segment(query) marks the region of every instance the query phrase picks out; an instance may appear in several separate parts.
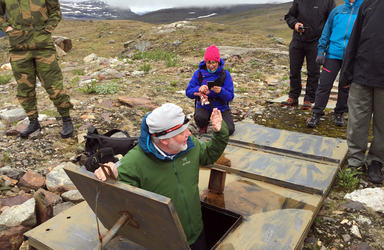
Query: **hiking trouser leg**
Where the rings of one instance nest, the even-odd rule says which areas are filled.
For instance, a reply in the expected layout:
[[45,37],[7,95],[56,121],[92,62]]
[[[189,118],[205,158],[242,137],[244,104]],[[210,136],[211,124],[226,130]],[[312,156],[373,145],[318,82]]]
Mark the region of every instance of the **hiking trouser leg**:
[[223,119],[226,123],[228,127],[229,133],[229,135],[232,135],[233,134],[235,130],[235,126],[233,120],[232,115],[230,111],[231,110],[227,110],[220,112],[222,113],[222,117]]
[[296,99],[300,96],[302,88],[301,79],[301,69],[304,61],[305,53],[303,48],[302,47],[301,42],[293,40],[292,40],[289,47],[290,71],[290,88],[289,97]]
[[352,83],[350,88],[348,102],[349,113],[348,118],[347,133],[348,155],[348,165],[350,166],[359,167],[365,163],[365,155],[367,148],[369,132],[370,123],[372,115],[373,99],[373,88],[363,86],[363,85]]
[[373,91],[373,138],[368,152],[367,159],[368,164],[371,164],[371,161],[374,160],[378,161],[384,164],[384,108],[383,110],[384,104],[384,88],[374,88]]
[[36,69],[37,75],[48,94],[58,111],[62,117],[69,117],[69,110],[73,108],[73,106],[70,102],[70,97],[65,91],[63,87],[63,78],[62,73],[56,58],[56,51],[48,49],[42,50],[35,51],[36,65]]
[[37,107],[36,92],[35,90],[36,86],[36,81],[35,64],[33,56],[30,51],[18,51],[14,52],[10,51],[10,61],[12,68],[14,76],[17,82],[17,92],[16,96],[19,102],[25,111],[29,119],[34,119],[38,117]]
[[310,101],[311,103],[315,102],[315,97],[319,79],[320,75],[320,68],[319,64],[316,63],[317,51],[317,42],[312,42],[314,43],[307,43],[305,46],[305,54],[307,66],[307,79],[305,95],[304,100]]
[[314,113],[322,115],[324,114],[324,109],[325,109],[328,102],[331,90],[335,79],[340,69],[342,62],[341,60],[333,59],[326,59],[324,66],[320,75],[320,82],[316,91],[315,99],[315,103],[313,109],[312,108],[313,112]]
[[349,88],[341,87],[339,83],[338,88],[338,93],[336,106],[334,112],[337,113],[347,113],[348,111],[348,104],[347,104],[349,92]]
[[204,108],[196,108],[195,111],[194,115],[194,119],[196,123],[196,125],[200,128],[204,128],[208,126],[209,124],[210,117],[211,113],[210,111]]

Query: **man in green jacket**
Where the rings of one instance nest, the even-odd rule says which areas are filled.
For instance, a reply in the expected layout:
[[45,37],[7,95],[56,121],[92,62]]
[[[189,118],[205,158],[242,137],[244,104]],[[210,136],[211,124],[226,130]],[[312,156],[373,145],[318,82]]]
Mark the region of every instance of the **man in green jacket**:
[[[211,141],[202,143],[192,135],[188,128],[189,121],[179,106],[167,102],[144,117],[141,126],[141,132],[138,145],[128,152],[117,164],[109,163],[119,180],[146,190],[160,194],[171,198],[183,227],[184,232],[192,249],[206,249],[198,185],[199,175],[199,166],[214,163],[222,154],[228,142],[229,132],[226,124],[222,119],[221,113],[218,109],[214,109],[210,118],[214,132]],[[97,169],[94,174],[100,179],[104,181],[105,177],[101,169]]]
[[40,125],[38,121],[38,116],[36,94],[36,78],[37,76],[56,107],[63,120],[63,128],[60,133],[63,138],[67,138],[73,136],[73,126],[69,111],[73,106],[70,102],[70,98],[65,92],[63,88],[63,77],[56,56],[56,50],[51,35],[51,33],[61,20],[61,12],[58,0],[38,0],[34,1],[26,0],[0,0],[0,28],[9,36],[10,50],[10,61],[14,76],[17,82],[17,98],[24,109],[30,121],[28,127],[19,134],[23,138],[27,138],[32,133],[40,129]]

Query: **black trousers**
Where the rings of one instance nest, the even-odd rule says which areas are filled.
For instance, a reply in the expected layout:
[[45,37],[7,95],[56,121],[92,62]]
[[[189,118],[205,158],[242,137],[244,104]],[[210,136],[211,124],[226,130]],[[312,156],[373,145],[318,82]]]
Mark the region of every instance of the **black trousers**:
[[[194,119],[196,123],[196,124],[199,128],[203,128],[208,126],[210,120],[211,112],[208,110],[204,108],[195,108]],[[223,119],[226,123],[228,127],[229,131],[229,135],[231,135],[234,133],[235,127],[232,116],[230,110],[227,110],[222,112],[221,111]]]
[[[320,82],[316,92],[315,104],[313,108],[313,113],[323,115],[327,104],[329,99],[330,94],[333,84],[342,65],[342,60],[334,59],[326,59],[325,63],[322,70],[320,77]],[[348,112],[348,107],[347,103],[349,88],[342,88],[339,83],[338,89],[338,93],[336,106],[334,110],[335,113],[341,113]]]
[[307,79],[306,90],[304,100],[309,101],[313,103],[315,100],[315,96],[319,78],[320,74],[320,66],[316,63],[317,51],[317,41],[313,42],[303,42],[296,40],[292,40],[290,44],[289,50],[290,66],[290,88],[289,97],[296,99],[300,96],[302,88],[301,79],[301,69],[303,65],[304,59],[306,57],[307,69]]

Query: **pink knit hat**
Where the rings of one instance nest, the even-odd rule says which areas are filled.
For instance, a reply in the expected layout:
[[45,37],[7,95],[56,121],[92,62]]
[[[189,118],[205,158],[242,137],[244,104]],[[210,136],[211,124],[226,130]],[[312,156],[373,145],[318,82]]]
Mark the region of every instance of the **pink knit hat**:
[[206,51],[204,57],[204,61],[215,61],[220,62],[220,54],[219,50],[216,46],[212,45],[206,49]]

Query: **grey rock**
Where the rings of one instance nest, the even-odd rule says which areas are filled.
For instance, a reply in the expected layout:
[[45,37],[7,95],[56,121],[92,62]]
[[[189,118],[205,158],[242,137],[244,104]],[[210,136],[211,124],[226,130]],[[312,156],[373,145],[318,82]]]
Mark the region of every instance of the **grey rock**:
[[1,228],[11,227],[19,225],[28,226],[33,226],[36,224],[35,205],[35,200],[36,199],[32,198],[23,203],[23,204],[10,207],[6,208],[0,215],[0,230],[1,232]]
[[6,175],[11,178],[14,179],[20,179],[21,176],[24,175],[25,171],[20,169],[9,167],[11,166],[6,166],[1,168],[0,169],[0,175]]
[[65,162],[56,167],[50,172],[47,174],[46,179],[46,185],[48,190],[52,192],[59,192],[71,190],[76,189],[74,185],[67,175],[64,170],[64,167],[68,165],[77,167],[76,166],[76,165],[70,162]]
[[148,47],[151,43],[148,41],[140,41],[140,42],[136,44],[135,48],[140,51],[142,52],[146,51]]
[[135,41],[134,40],[130,40],[128,41],[123,44],[124,48],[128,48],[130,44],[131,44]]
[[63,200],[72,202],[77,203],[83,201],[84,199],[80,192],[77,190],[71,190],[66,192],[61,195],[63,199]]
[[6,123],[14,123],[12,122],[23,120],[25,117],[26,119],[26,114],[24,110],[25,109],[19,108],[15,108],[17,109],[8,110],[4,110],[0,112],[0,118],[4,120],[5,120]]
[[351,240],[351,236],[348,234],[343,234],[342,237],[344,242],[349,242]]

